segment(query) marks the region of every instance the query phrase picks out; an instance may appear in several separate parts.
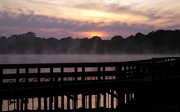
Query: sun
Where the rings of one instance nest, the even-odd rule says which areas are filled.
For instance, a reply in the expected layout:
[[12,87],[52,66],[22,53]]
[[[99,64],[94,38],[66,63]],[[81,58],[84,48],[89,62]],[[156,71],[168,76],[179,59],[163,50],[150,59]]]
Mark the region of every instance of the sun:
[[89,32],[89,37],[97,36],[102,37],[104,37],[104,33],[102,32]]
[[108,38],[107,37],[107,33],[102,31],[89,31],[85,32],[81,32],[81,35],[85,36],[83,37],[91,38],[95,36],[97,36],[101,38],[102,39]]

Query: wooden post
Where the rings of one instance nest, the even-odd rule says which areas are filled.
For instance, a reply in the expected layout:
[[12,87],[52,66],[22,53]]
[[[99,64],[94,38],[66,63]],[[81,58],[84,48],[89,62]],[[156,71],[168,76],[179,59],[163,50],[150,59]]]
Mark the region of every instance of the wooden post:
[[[82,73],[85,73],[85,67],[82,67]],[[85,79],[85,77],[83,75],[81,81],[84,81]]]
[[[25,105],[24,103],[25,107],[25,110],[27,110],[28,106],[28,99],[29,98],[25,97],[25,103],[24,101]],[[28,68],[24,69],[26,70],[26,75],[29,74],[29,69]],[[26,77],[26,83],[30,82],[29,81],[28,77]]]
[[28,108],[28,97],[25,97],[24,102],[23,102],[25,105],[25,110],[29,109]]
[[[52,106],[53,107],[52,105],[53,101],[53,97],[51,93],[51,96],[49,98],[49,110],[52,111],[53,110]],[[53,74],[53,69],[54,68],[50,67],[50,73],[51,75],[50,80],[52,85],[54,85],[54,82],[53,77],[54,79]],[[55,87],[52,88],[55,89]],[[55,92],[54,90],[53,92]]]
[[104,105],[103,103],[105,109],[106,107],[106,92],[104,92],[103,95],[104,99],[103,97],[103,101]]
[[[41,110],[41,96],[39,94],[38,99],[38,110]],[[40,85],[41,80],[40,82],[40,77],[38,77],[38,82]],[[38,74],[40,74],[41,70],[40,72],[40,68],[38,68],[38,72],[37,70]]]
[[101,81],[101,68],[102,67],[98,66],[98,81]]
[[[106,70],[104,65],[103,68],[103,72],[107,71]],[[104,74],[103,78],[104,82],[106,79],[105,78],[106,76]]]
[[61,97],[61,109],[64,110],[64,93]]
[[[3,78],[2,80],[3,71],[1,67],[0,70],[0,91],[2,88]],[[0,111],[2,112],[2,109],[3,101],[1,93],[0,94]]]
[[55,98],[54,101],[55,99],[54,104],[55,102],[54,106],[54,109],[57,110],[58,110],[58,94],[56,94],[54,98]]
[[18,97],[16,100],[17,100],[16,105],[16,110],[19,111],[19,105],[20,101]]
[[58,76],[55,76],[55,81],[54,85],[55,83],[54,87],[54,91],[55,93],[56,91],[55,96],[54,99],[55,97],[54,102],[54,109],[57,110],[58,110]]
[[126,94],[126,103],[128,106],[130,102],[130,98],[129,95],[130,95],[128,91]]
[[47,110],[47,97],[44,97],[44,110]]
[[0,95],[0,111],[2,112],[3,100]]
[[73,107],[74,110],[78,109],[77,108],[77,94],[74,94]]
[[34,98],[32,98],[32,110],[34,110]]
[[92,109],[92,96],[90,92],[89,93],[89,109]]
[[[73,107],[74,111],[75,110],[77,109],[77,105],[78,101],[77,98],[78,100],[77,96],[78,98],[77,94],[74,94]],[[78,68],[76,66],[74,69],[75,74],[78,72]],[[78,76],[75,75],[75,81],[76,83],[78,80]]]
[[82,93],[82,108],[85,109],[85,101],[86,103],[85,98],[85,93]]
[[[75,74],[78,72],[78,68],[76,66],[74,69]],[[77,76],[75,76],[75,82],[77,82]]]
[[98,92],[96,96],[96,108],[100,108],[100,93]]
[[[100,92],[98,92],[97,95],[97,102],[96,100],[97,104],[97,108],[100,108]],[[102,67],[98,66],[98,80],[100,83],[101,79],[101,68]]]
[[67,110],[70,110],[70,99],[67,95]]
[[[19,111],[19,98],[17,98],[17,103],[16,101],[17,106],[16,104],[17,111]],[[16,77],[16,82],[18,85],[19,81],[19,77]],[[19,75],[19,68],[17,68],[17,75]]]
[[114,98],[112,94],[115,94],[114,93],[113,89],[112,91],[111,89],[112,95],[111,93],[111,109],[115,108],[114,107]]
[[50,96],[49,99],[49,110],[52,111],[53,110],[52,106],[53,100],[53,96]]
[[[64,80],[63,81],[64,76],[64,67],[61,67],[61,82],[63,86]],[[61,95],[61,109],[64,110],[64,93],[63,93]],[[62,91],[63,92],[63,89]]]
[[125,98],[124,97],[124,93],[123,92],[118,90],[117,92],[118,94],[118,108],[124,108]]
[[[25,71],[26,75],[30,74],[29,73],[29,69],[27,68],[25,68]],[[26,78],[26,80],[25,78],[27,84],[29,81],[27,76]]]
[[38,96],[38,110],[41,110],[41,98],[42,97]]
[[21,110],[20,108],[21,112],[23,109],[23,98],[21,98],[21,108],[20,106]]
[[120,76],[119,71],[119,66],[117,66],[115,67],[116,75],[116,80],[119,80],[119,74]]

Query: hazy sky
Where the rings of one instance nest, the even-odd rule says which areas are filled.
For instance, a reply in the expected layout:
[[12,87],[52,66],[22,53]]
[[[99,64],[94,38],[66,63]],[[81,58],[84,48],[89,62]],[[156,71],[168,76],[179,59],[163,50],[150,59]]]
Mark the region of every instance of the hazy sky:
[[125,37],[136,34],[137,32],[141,32],[145,34],[158,29],[169,29],[173,30],[176,29],[180,29],[180,0],[0,0],[0,35],[9,36],[13,34],[18,34],[25,33],[29,31],[35,32],[37,36],[46,37],[53,37],[60,38],[70,36],[74,38],[79,38],[86,37],[90,38],[94,35],[97,35],[105,39],[109,39],[116,35],[121,35]]

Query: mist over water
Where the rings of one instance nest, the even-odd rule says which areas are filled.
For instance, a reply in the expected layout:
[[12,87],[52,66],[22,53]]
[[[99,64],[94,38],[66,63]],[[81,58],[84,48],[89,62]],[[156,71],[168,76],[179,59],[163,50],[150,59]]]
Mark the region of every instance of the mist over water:
[[79,55],[70,54],[66,55],[0,55],[0,64],[18,64],[35,63],[72,63],[89,62],[117,62],[130,61],[137,60],[148,59],[156,57],[179,57],[180,55],[176,54],[140,54],[130,55],[126,54],[112,55]]

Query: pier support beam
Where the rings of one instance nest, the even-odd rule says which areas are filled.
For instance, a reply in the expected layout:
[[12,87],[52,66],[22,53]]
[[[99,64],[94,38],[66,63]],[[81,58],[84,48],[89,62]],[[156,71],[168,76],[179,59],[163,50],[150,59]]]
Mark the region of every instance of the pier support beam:
[[106,92],[104,92],[103,95],[103,103],[105,109],[106,107]]
[[100,93],[97,93],[96,98],[96,108],[100,108]]
[[38,110],[41,110],[41,98],[42,97],[38,96]]
[[44,97],[44,110],[47,110],[47,97]]
[[49,110],[53,110],[52,106],[53,107],[52,105],[53,101],[53,96],[50,96],[49,99]]
[[71,98],[67,97],[67,110],[70,110],[70,99]]
[[[2,77],[3,73],[3,69],[0,69],[0,90],[2,87],[3,80]],[[2,112],[3,98],[2,100],[1,92],[0,94],[0,112]]]
[[55,97],[54,102],[54,109],[57,110],[58,110],[58,95],[55,95],[54,99]]
[[24,101],[25,105],[25,110],[29,109],[28,108],[28,98],[25,98],[25,103]]
[[89,109],[92,109],[92,96],[90,92],[89,95]]
[[[114,98],[112,94],[111,95],[111,109],[115,108],[114,107]],[[112,90],[111,91],[114,95],[114,91]]]
[[64,110],[64,95],[62,95],[61,98],[61,109]]
[[0,111],[2,112],[2,108],[3,102],[2,98],[0,98]]
[[118,97],[118,108],[124,108],[125,100],[125,94],[121,91],[117,91]]
[[28,98],[21,98],[21,103],[20,110],[27,110],[28,106]]
[[21,103],[20,108],[21,112],[23,109],[23,100],[21,98]]
[[15,99],[17,100],[16,105],[16,110],[19,111],[19,105],[20,101],[19,103],[19,98]]
[[72,107],[75,111],[77,108],[77,94],[74,94],[73,106],[72,104],[73,107]]
[[86,100],[85,93],[83,93],[82,96],[82,108],[85,109],[85,104]]

